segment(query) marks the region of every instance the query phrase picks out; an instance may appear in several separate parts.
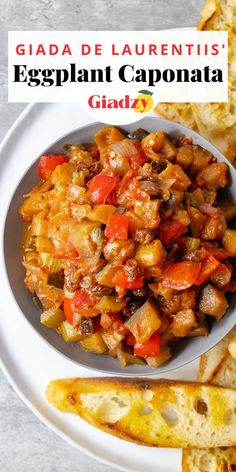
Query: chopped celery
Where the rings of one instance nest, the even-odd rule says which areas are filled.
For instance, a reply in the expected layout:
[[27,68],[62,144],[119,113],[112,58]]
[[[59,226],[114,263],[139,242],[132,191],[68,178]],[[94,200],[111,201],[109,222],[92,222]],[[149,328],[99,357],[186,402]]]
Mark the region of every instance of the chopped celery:
[[46,268],[47,270],[50,274],[59,272],[61,269],[61,261],[58,259],[52,257],[49,253],[45,252],[41,252],[39,255],[40,265]]
[[196,238],[189,237],[185,237],[184,240],[184,244],[183,248],[185,253],[188,253],[194,250],[195,250],[199,249],[200,243],[200,239]]
[[78,332],[71,324],[66,321],[64,321],[61,323],[60,330],[61,334],[65,342],[70,342],[81,341],[85,336],[85,335]]

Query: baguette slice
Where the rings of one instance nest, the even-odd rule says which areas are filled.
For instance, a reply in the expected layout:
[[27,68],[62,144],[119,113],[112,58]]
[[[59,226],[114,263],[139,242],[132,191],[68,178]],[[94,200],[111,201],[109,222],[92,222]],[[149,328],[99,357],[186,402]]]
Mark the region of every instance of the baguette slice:
[[218,370],[215,374],[212,379],[211,384],[219,386],[227,387],[229,388],[236,389],[236,360],[232,358],[230,354],[228,353]]
[[[210,383],[217,374],[218,370],[223,366],[223,362],[226,358],[228,354],[228,345],[231,340],[236,334],[236,325],[219,343],[202,356],[201,355],[200,362],[199,371],[197,379],[199,382],[206,383]],[[230,385],[224,384],[222,385],[226,387],[230,387]]]
[[231,389],[188,382],[143,379],[103,378],[72,378],[52,381],[47,387],[46,394],[48,401],[62,412],[75,413],[88,422],[104,431],[129,441],[148,446],[173,447],[177,448],[188,447],[202,448],[222,446],[226,447],[236,444],[236,391]]
[[[233,359],[228,352],[228,345],[233,336],[235,335],[236,327],[234,327],[226,337],[206,354],[201,357],[199,374],[198,375],[198,381],[202,382],[206,381],[210,381],[212,384],[232,388],[236,388],[236,360]],[[231,472],[236,471],[236,447],[232,447],[226,448],[215,448],[202,450],[196,449],[184,449],[182,456],[182,472]]]
[[218,448],[206,449],[207,450],[201,449],[202,450],[197,449],[185,450],[183,451],[182,464],[182,472],[232,472],[236,470],[236,447],[223,448],[225,449]]

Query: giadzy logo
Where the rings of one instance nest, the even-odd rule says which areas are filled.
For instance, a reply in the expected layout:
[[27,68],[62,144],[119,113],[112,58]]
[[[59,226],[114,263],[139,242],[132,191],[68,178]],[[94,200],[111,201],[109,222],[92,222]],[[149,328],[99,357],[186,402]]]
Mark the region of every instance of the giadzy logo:
[[118,100],[114,98],[109,98],[105,95],[91,95],[88,100],[88,104],[90,108],[95,109],[133,109],[137,113],[147,113],[151,111],[154,105],[153,99],[152,97],[153,93],[147,90],[140,90],[136,98],[129,97],[131,95],[126,95],[121,99]]

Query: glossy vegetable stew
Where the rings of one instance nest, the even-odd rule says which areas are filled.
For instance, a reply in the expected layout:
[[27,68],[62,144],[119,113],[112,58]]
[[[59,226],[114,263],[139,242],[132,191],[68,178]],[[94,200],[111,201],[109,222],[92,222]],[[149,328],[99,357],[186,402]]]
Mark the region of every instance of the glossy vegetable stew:
[[25,224],[23,247],[23,264],[26,270],[25,284],[42,312],[39,320],[46,326],[56,330],[66,342],[79,342],[81,347],[90,352],[118,357],[123,366],[130,364],[146,364],[151,367],[159,366],[170,358],[173,345],[185,337],[207,336],[213,320],[220,321],[228,307],[226,293],[236,290],[234,259],[236,255],[236,231],[233,224],[236,213],[236,204],[224,199],[222,190],[228,183],[228,166],[224,163],[219,163],[212,154],[184,137],[170,139],[160,130],[149,134],[141,128],[126,136],[117,128],[111,126],[100,129],[94,137],[94,143],[66,145],[63,155],[44,155],[39,159],[38,168],[40,183],[26,195],[20,208],[20,215]]

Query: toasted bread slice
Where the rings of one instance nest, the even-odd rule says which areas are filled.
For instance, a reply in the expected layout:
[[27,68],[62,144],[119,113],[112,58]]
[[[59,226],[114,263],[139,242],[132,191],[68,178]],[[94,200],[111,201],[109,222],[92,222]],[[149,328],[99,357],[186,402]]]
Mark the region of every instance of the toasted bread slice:
[[48,401],[62,412],[75,413],[88,422],[106,432],[127,440],[148,446],[173,447],[189,447],[202,448],[207,447],[230,446],[236,444],[236,417],[235,413],[236,399],[236,390],[188,382],[142,379],[131,380],[120,378],[73,378],[75,379],[54,380],[48,386],[46,392]]
[[228,102],[224,103],[159,103],[156,108],[157,113],[167,119],[178,122],[194,129],[220,149],[222,153],[226,155],[230,161],[235,163],[236,155],[236,57],[236,0],[207,0],[203,8],[202,17],[197,28],[202,31],[219,30],[223,30],[228,31],[228,61],[229,65],[228,70],[228,86],[229,98]]
[[[236,360],[234,360],[228,352],[228,345],[230,341],[235,335],[236,328],[235,326],[225,338],[207,353],[201,357],[200,363],[200,367],[198,376],[198,380],[202,382],[210,382],[215,385],[232,388],[236,388]],[[225,449],[217,448],[201,450],[197,449],[187,449],[183,450],[182,461],[182,472],[224,472],[236,470],[236,447],[230,447]]]
[[[211,383],[214,376],[216,376],[218,370],[219,370],[228,354],[228,346],[230,341],[236,334],[236,327],[234,327],[219,343],[202,356],[201,355],[200,362],[199,371],[197,379],[200,382],[207,383]],[[225,387],[229,387],[231,385],[224,384]]]
[[201,449],[184,450],[182,460],[182,472],[233,472],[236,468],[236,448],[232,447],[227,448],[223,448]]
[[211,384],[225,387],[226,386],[230,388],[236,389],[236,360],[232,358],[230,354],[228,353],[224,360],[221,364],[219,368],[213,377],[211,381]]

